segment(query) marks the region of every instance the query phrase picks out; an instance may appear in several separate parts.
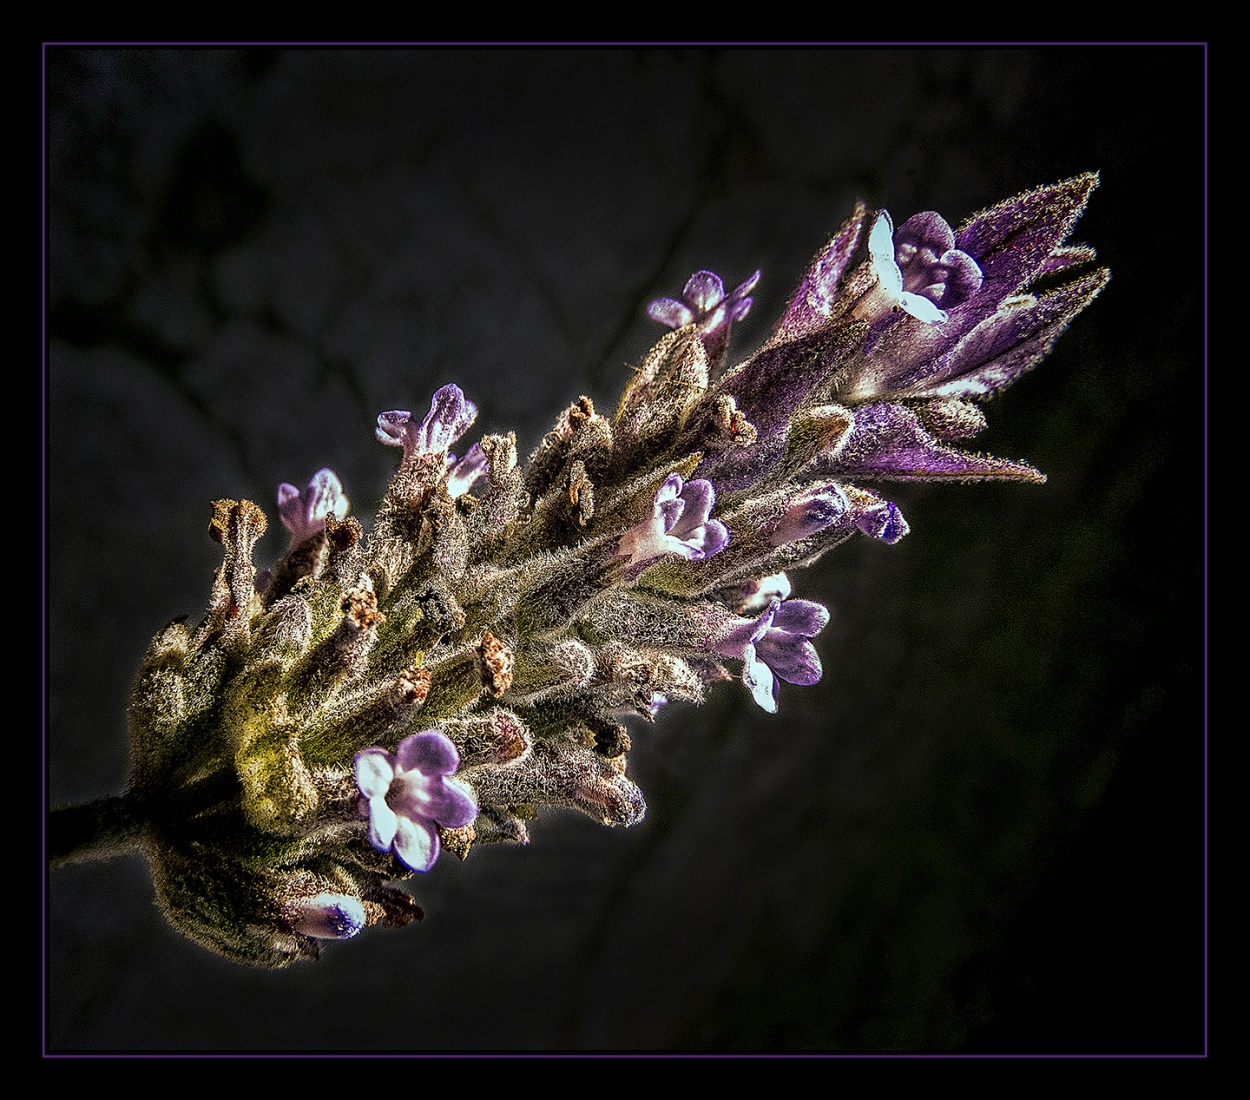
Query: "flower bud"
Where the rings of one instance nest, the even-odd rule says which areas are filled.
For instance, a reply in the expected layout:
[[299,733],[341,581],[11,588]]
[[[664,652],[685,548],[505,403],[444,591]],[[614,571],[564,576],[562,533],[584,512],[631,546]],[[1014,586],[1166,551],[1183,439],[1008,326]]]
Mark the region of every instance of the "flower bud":
[[292,926],[295,931],[314,938],[339,940],[352,938],[360,932],[367,922],[365,911],[359,900],[343,894],[323,893],[310,898],[300,900],[291,905]]
[[769,538],[770,543],[775,547],[798,541],[818,533],[840,521],[850,506],[846,494],[837,482],[807,486],[794,496]]

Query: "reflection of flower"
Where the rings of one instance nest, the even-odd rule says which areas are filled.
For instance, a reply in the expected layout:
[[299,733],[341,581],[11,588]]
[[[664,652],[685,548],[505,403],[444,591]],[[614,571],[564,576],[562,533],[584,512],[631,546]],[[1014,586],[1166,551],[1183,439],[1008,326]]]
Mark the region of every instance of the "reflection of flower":
[[479,811],[474,797],[465,783],[452,777],[459,766],[459,755],[452,741],[437,730],[425,730],[403,739],[394,755],[381,748],[368,748],[355,755],[356,780],[361,794],[369,801],[369,841],[380,851],[394,850],[399,859],[413,871],[429,871],[441,852],[437,826],[456,829],[472,823]]
[[430,411],[418,427],[414,422],[413,414],[406,410],[394,410],[381,413],[377,419],[376,438],[385,444],[404,447],[405,461],[415,454],[443,454],[465,433],[475,420],[478,412],[476,405],[467,399],[457,385],[450,384],[438,390],[433,397]]
[[907,220],[895,233],[888,211],[881,210],[875,221],[868,239],[871,261],[878,280],[877,286],[856,309],[861,315],[874,319],[884,315],[896,307],[929,324],[948,320],[947,310],[961,304],[979,289],[983,280],[982,270],[972,257],[955,247],[955,237],[947,222],[933,211],[918,214]]
[[279,511],[282,522],[292,535],[291,545],[294,546],[318,534],[325,529],[326,517],[332,513],[339,521],[347,515],[349,504],[340,481],[332,470],[325,468],[314,474],[303,493],[293,484],[284,483],[279,486],[277,496]]
[[824,606],[813,601],[775,599],[763,613],[753,620],[745,619],[715,646],[715,652],[743,660],[743,681],[759,706],[770,713],[777,713],[779,679],[799,686],[818,683],[823,673],[821,662],[810,640],[828,624],[829,612]]
[[714,488],[709,480],[699,479],[683,483],[681,474],[671,474],[657,491],[651,516],[623,536],[620,545],[620,554],[628,557],[628,566],[637,565],[668,553],[675,553],[688,560],[702,561],[721,551],[729,543],[729,533],[723,522],[708,518],[716,500]]

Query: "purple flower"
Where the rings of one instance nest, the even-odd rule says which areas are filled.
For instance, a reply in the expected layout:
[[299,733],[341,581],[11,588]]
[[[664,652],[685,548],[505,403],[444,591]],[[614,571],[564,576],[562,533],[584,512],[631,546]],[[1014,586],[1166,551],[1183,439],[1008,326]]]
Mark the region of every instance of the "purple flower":
[[292,535],[291,545],[295,546],[325,530],[327,516],[331,514],[341,521],[346,515],[350,506],[340,481],[332,470],[324,468],[315,473],[303,493],[293,484],[284,483],[279,486],[277,496],[279,512],[282,522]]
[[392,410],[378,415],[375,435],[379,441],[388,445],[403,447],[406,461],[414,455],[443,454],[465,433],[475,420],[478,412],[477,406],[466,398],[458,386],[450,384],[438,390],[433,397],[430,410],[419,426],[415,424],[412,413],[406,410]]
[[773,546],[780,546],[809,537],[837,523],[849,509],[850,505],[846,494],[837,483],[817,483],[805,487],[796,494],[782,515],[781,520],[769,539]]
[[671,552],[691,561],[702,561],[721,551],[729,543],[729,532],[724,523],[708,518],[715,503],[715,492],[711,481],[704,479],[683,482],[681,475],[676,473],[669,476],[657,491],[651,516],[623,536],[619,548],[619,555],[628,557],[627,567],[634,567]]
[[684,289],[682,300],[665,297],[655,299],[648,307],[648,313],[653,319],[674,329],[696,323],[705,329],[739,320],[746,315],[753,303],[750,294],[762,274],[758,270],[726,297],[723,280],[713,272],[700,271],[691,276]]
[[295,931],[311,937],[322,939],[348,939],[358,934],[367,922],[365,911],[359,900],[348,895],[327,892],[299,900],[290,905],[293,927]]
[[711,366],[716,366],[724,357],[731,325],[745,316],[754,302],[750,294],[762,274],[758,271],[727,295],[721,277],[709,271],[700,271],[691,276],[684,289],[682,300],[666,297],[657,298],[650,303],[647,311],[651,318],[674,329],[696,324]]
[[750,582],[739,589],[736,608],[740,615],[753,615],[764,610],[776,600],[783,601],[789,598],[793,589],[785,572],[780,572]]
[[897,307],[929,325],[948,320],[947,310],[966,302],[982,285],[983,273],[971,256],[955,247],[955,236],[946,221],[933,211],[918,214],[909,219],[895,233],[888,211],[881,210],[869,235],[870,258],[878,280],[876,287],[856,307],[856,314],[872,319],[882,318]]
[[774,599],[765,611],[755,619],[744,619],[713,646],[714,651],[743,661],[743,681],[760,707],[770,713],[776,713],[780,679],[799,686],[818,683],[824,673],[811,639],[829,623],[829,611],[822,605],[812,601]]
[[904,292],[917,294],[933,302],[939,309],[948,310],[961,305],[980,289],[985,277],[974,258],[956,247],[955,235],[947,222],[937,212],[929,211],[911,216],[894,234],[894,257],[902,272]]
[[889,545],[893,545],[909,533],[910,527],[900,510],[894,502],[875,497],[875,495],[862,491],[857,495],[866,499],[857,500],[850,513],[853,523],[864,533]]
[[448,475],[446,485],[446,493],[453,498],[461,496],[470,491],[476,482],[486,475],[489,464],[489,460],[479,443],[475,443],[463,457],[457,461],[454,455],[448,455]]
[[393,849],[400,860],[413,871],[427,872],[439,857],[440,843],[436,826],[459,828],[471,823],[478,815],[477,802],[465,782],[452,778],[459,765],[459,755],[452,741],[438,730],[425,730],[401,740],[395,755],[379,747],[362,750],[355,758],[356,780],[362,796],[367,800],[370,820],[369,838],[374,847],[383,852]]
[[[1092,248],[1064,244],[1099,180],[1093,173],[1021,194],[975,216],[955,238],[956,249],[974,258],[983,280],[978,290],[962,304],[953,323],[942,326],[890,326],[870,340],[860,361],[847,366],[834,389],[834,398],[849,404],[884,396],[908,398],[984,398],[997,393],[1041,360],[1070,322],[1104,287],[1110,275],[1106,269],[1080,270],[1096,258]],[[1073,272],[1072,280],[1035,295],[1026,292],[1039,275]]]

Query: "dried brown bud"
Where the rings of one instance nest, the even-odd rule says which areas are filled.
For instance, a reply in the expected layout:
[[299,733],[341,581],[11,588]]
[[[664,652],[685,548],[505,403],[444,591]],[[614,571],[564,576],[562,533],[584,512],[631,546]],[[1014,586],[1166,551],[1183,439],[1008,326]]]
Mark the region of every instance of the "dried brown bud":
[[486,629],[476,651],[478,656],[479,666],[483,686],[496,698],[502,696],[512,684],[514,657],[513,651]]

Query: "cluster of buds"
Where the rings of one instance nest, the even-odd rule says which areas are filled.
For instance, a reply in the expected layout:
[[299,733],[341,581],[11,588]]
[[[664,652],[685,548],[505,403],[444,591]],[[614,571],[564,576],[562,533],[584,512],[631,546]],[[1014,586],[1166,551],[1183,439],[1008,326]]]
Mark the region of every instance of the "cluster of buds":
[[[644,796],[628,776],[629,720],[651,721],[668,702],[700,702],[710,686],[738,680],[757,706],[775,713],[788,687],[822,679],[816,640],[830,619],[823,604],[793,596],[791,573],[858,534],[892,545],[909,532],[898,506],[869,485],[898,480],[1045,480],[1031,465],[976,453],[961,443],[985,426],[980,404],[1034,365],[1108,280],[1090,249],[1065,243],[1098,179],[1086,175],[1024,194],[976,215],[956,232],[936,212],[914,215],[895,229],[889,215],[859,206],[815,259],[765,345],[731,368],[730,327],[751,309],[759,272],[730,292],[712,272],[693,274],[681,297],[655,300],[648,313],[670,329],[638,366],[610,417],[585,396],[563,412],[523,465],[514,434],[485,435],[456,458],[477,408],[454,383],[435,392],[427,414],[395,409],[377,416],[376,439],[403,450],[397,470],[367,535],[332,470],[278,490],[278,514],[292,537],[283,558],[258,575],[252,555],[267,519],[251,501],[217,500],[209,530],[225,551],[204,618],[194,627],[177,620],[154,639],[137,676],[130,715],[134,761],[129,793],[96,813],[98,831],[131,837],[149,856],[162,909],[177,928],[230,959],[279,967],[376,923],[403,925],[421,912],[400,882],[430,869],[445,849],[462,859],[480,843],[529,841],[528,826],[544,806],[571,806],[606,824],[630,826],[644,817]],[[91,847],[83,814],[64,820],[62,855]]]

